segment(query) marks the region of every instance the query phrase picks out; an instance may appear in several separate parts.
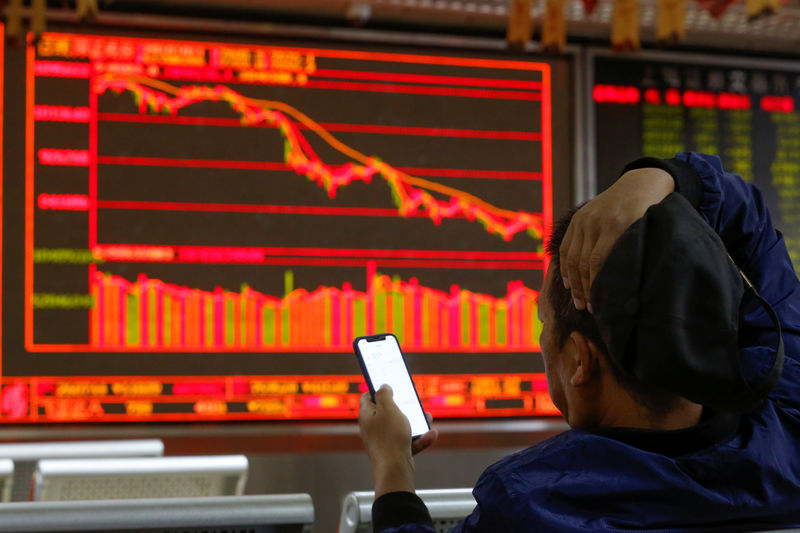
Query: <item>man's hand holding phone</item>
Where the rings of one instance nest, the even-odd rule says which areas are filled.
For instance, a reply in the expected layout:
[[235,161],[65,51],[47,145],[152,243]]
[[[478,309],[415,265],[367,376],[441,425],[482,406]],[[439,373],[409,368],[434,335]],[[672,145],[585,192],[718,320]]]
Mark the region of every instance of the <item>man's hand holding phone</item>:
[[[361,396],[359,416],[360,433],[372,465],[376,498],[386,493],[398,491],[414,492],[414,462],[413,455],[429,447],[436,441],[439,432],[435,429],[430,430],[412,442],[410,425],[406,416],[402,413],[393,400],[393,390],[387,385],[383,385],[375,393],[374,403],[369,392]],[[431,418],[430,413],[425,413],[430,424]]]

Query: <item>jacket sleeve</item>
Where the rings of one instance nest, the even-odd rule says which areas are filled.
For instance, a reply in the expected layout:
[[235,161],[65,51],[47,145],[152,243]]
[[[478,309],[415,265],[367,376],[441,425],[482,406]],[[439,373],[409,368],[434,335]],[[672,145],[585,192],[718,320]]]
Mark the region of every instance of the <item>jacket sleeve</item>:
[[[471,514],[457,524],[449,533],[490,533],[521,530],[518,520],[527,523],[524,513],[513,507],[512,500],[501,478],[489,467],[480,477],[473,491],[477,504]],[[415,507],[425,504],[417,496],[410,493],[390,493],[379,498],[373,505],[373,533],[436,533],[432,522],[427,522]],[[394,522],[388,521],[389,515],[395,515]],[[409,496],[418,499],[418,504],[412,501]],[[385,505],[390,505],[393,509],[387,510]],[[398,498],[398,494],[408,495]]]
[[416,494],[409,492],[391,492],[381,496],[373,502],[372,515],[373,533],[436,533],[428,510],[424,503]]
[[[693,173],[700,182],[702,193],[695,204],[700,214],[721,238],[734,261],[778,314],[783,334],[785,356],[783,374],[770,396],[779,398],[798,409],[800,404],[800,284],[790,259],[781,233],[774,228],[762,194],[758,188],[744,181],[737,175],[724,171],[718,157],[684,151],[672,160],[682,178],[675,177],[679,187],[690,180],[689,174]],[[774,358],[777,341],[772,322],[761,306],[755,303],[755,299],[748,293],[741,307],[739,345],[743,355],[743,371],[755,381],[763,377]]]

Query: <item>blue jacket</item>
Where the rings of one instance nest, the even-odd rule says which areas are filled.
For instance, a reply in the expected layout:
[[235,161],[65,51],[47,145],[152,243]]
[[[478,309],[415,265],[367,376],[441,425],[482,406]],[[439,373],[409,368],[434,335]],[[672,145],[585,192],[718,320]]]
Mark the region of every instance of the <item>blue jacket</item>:
[[[459,532],[647,531],[749,531],[800,525],[800,286],[779,231],[774,229],[760,192],[735,175],[724,172],[717,157],[684,152],[677,157],[690,165],[703,187],[697,210],[721,237],[733,259],[780,316],[785,346],[784,368],[779,380],[762,406],[742,416],[705,410],[699,425],[674,432],[624,428],[607,428],[596,431],[570,430],[506,458],[484,470],[473,491],[478,507],[452,531]],[[422,502],[410,493],[390,493],[379,498],[372,509],[375,530],[390,533],[435,532]],[[771,322],[761,307],[743,302],[743,309],[754,309],[740,320],[740,350],[746,355],[748,368],[765,367],[774,357],[775,337]]]

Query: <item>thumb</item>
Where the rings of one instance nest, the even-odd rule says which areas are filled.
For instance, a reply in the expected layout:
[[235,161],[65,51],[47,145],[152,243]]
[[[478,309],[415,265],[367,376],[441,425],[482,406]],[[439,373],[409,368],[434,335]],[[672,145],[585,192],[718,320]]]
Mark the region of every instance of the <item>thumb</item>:
[[388,401],[390,402],[393,401],[393,391],[390,385],[386,384],[382,384],[375,394],[375,403],[380,405]]

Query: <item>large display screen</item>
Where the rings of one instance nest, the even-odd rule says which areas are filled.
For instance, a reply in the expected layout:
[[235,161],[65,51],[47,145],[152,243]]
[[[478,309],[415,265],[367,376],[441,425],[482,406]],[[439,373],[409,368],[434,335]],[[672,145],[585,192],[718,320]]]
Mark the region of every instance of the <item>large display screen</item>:
[[594,83],[592,97],[594,104],[594,132],[598,193],[609,186],[618,176],[624,164],[640,156],[671,157],[682,150],[692,150],[720,156],[725,168],[756,184],[762,191],[776,227],[782,231],[796,270],[800,271],[800,119],[800,70],[797,64],[741,61],[727,58],[689,59],[684,55],[680,58],[665,56],[634,58],[595,56],[593,60]]
[[6,134],[17,139],[6,167],[3,293],[2,405],[0,419],[6,422],[309,419],[354,417],[364,386],[351,345],[355,336],[392,331],[401,342],[425,407],[438,417],[514,416],[557,413],[548,396],[538,344],[537,300],[545,262],[542,241],[553,214],[552,67],[557,63],[476,53],[444,53],[312,43],[207,42],[126,35],[47,33],[37,42],[7,50],[6,104],[19,110],[6,120]]

